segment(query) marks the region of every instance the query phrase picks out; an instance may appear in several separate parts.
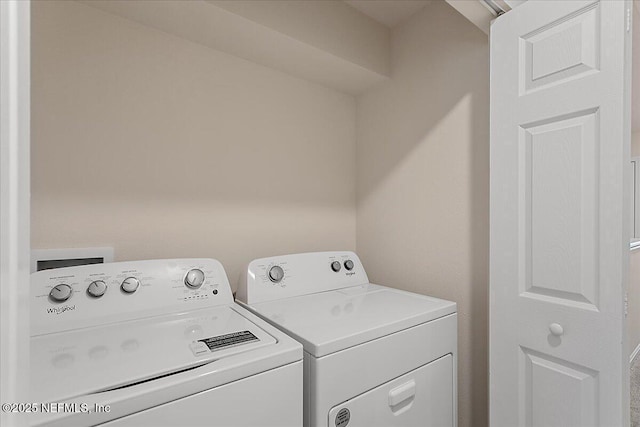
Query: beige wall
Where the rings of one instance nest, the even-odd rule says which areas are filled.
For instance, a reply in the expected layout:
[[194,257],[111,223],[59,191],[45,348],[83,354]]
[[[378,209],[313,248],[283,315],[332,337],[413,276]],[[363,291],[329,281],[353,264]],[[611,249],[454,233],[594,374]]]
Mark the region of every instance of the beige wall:
[[434,2],[392,33],[392,79],[378,88],[358,98],[357,189],[357,250],[373,282],[449,299],[458,302],[459,324],[459,427],[481,427],[487,425],[487,372],[487,317],[489,226],[489,86],[488,41],[486,35],[467,21],[445,2]]
[[254,257],[291,252],[355,248],[355,102],[354,98],[73,2],[34,2],[32,14],[32,248],[114,246],[117,260],[174,257],[216,257],[224,264],[234,288],[242,264]]
[[640,156],[640,131],[632,133],[631,148],[631,156],[634,157]]

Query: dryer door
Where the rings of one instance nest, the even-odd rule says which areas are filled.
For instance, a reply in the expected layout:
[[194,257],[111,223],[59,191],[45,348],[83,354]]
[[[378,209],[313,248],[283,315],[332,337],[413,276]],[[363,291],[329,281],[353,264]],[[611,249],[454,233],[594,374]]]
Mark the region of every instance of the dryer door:
[[328,427],[407,427],[430,426],[455,426],[454,413],[454,387],[453,358],[451,354],[447,355],[373,389],[331,409],[328,418]]

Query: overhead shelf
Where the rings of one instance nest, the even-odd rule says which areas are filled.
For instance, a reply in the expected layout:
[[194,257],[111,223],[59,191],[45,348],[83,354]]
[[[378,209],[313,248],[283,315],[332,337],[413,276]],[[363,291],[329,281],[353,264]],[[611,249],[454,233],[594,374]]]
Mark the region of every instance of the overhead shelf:
[[[389,33],[387,28],[354,10],[351,14],[342,10],[330,8],[352,8],[341,2],[314,2],[313,7],[289,9],[289,13],[297,14],[294,21],[305,22],[310,24],[293,26],[277,20],[272,10],[266,10],[260,2],[169,1],[159,0],[137,1],[105,0],[82,0],[84,4],[137,22],[283,72],[351,94],[358,94],[388,78],[389,62]],[[352,31],[332,37],[318,37],[324,29],[322,25],[312,25],[331,22],[333,14],[341,19],[351,20]],[[276,0],[272,7],[281,7]]]

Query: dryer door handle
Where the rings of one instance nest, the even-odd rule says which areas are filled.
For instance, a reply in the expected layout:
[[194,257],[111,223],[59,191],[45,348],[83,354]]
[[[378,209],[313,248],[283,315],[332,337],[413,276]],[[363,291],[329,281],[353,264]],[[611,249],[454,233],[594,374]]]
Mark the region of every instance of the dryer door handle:
[[393,407],[411,398],[415,397],[416,385],[415,381],[413,379],[401,385],[390,390],[388,397],[389,406]]

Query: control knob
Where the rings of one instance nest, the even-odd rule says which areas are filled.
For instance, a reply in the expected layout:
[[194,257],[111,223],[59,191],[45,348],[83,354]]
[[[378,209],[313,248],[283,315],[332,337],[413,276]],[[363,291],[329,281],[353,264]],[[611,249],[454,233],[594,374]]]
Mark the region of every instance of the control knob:
[[331,269],[335,272],[339,272],[341,269],[341,264],[339,261],[335,261],[331,263]]
[[199,269],[191,269],[186,275],[184,279],[184,284],[188,287],[193,289],[197,289],[204,283],[205,277],[204,272]]
[[57,302],[63,302],[67,300],[72,296],[73,290],[70,285],[66,284],[59,284],[54,287],[50,291],[49,295],[51,299]]
[[344,263],[344,267],[349,271],[351,271],[354,267],[354,262],[351,260],[346,260]]
[[100,297],[104,295],[107,289],[107,287],[106,283],[102,280],[97,280],[92,282],[91,282],[88,288],[87,289],[87,293],[91,296],[96,298]]
[[276,265],[276,266],[271,267],[268,273],[269,279],[274,283],[278,283],[283,279],[284,275],[284,271],[281,267]]
[[140,282],[137,278],[133,277],[128,277],[122,282],[121,287],[122,291],[123,291],[127,293],[132,293],[136,292],[140,284]]

